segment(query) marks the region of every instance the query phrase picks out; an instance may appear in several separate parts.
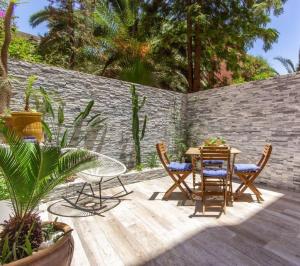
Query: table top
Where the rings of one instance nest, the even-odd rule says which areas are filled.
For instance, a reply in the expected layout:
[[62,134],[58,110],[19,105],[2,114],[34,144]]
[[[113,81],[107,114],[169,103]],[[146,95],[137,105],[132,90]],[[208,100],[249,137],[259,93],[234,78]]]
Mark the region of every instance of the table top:
[[[186,155],[200,155],[200,151],[199,147],[191,147],[187,150]],[[233,155],[241,153],[241,151],[235,148],[231,148],[231,154],[233,154]]]

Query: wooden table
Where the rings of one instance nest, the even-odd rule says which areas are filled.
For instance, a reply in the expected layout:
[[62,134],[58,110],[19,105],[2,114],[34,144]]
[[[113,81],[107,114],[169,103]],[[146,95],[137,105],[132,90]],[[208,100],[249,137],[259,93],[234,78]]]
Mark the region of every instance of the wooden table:
[[[200,147],[191,147],[187,150],[186,155],[192,156],[192,162],[193,168],[194,170],[195,169],[195,165],[201,154],[200,151]],[[231,189],[230,194],[231,199],[233,200],[232,183],[232,178],[236,156],[237,155],[241,153],[241,151],[235,148],[231,148],[231,156],[232,160],[231,165],[230,186]],[[193,185],[195,189],[195,171],[193,170]]]

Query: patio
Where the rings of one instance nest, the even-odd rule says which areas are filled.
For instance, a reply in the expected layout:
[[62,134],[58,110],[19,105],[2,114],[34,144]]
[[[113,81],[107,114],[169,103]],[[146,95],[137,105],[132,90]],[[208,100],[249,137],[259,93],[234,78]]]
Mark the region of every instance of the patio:
[[[124,197],[118,206],[100,216],[94,215],[83,217],[59,217],[59,221],[69,224],[74,230],[75,250],[72,265],[232,265],[300,265],[299,253],[300,247],[300,193],[277,191],[267,188],[261,188],[265,201],[259,204],[249,195],[238,202],[234,202],[234,207],[227,207],[227,214],[222,216],[218,219],[214,218],[214,212],[207,211],[207,217],[202,216],[201,210],[194,215],[195,204],[190,201],[184,201],[177,189],[172,195],[169,201],[161,200],[163,193],[169,186],[171,182],[169,176],[157,179],[135,183],[126,187],[134,192]],[[52,203],[40,205],[42,219],[47,220],[54,220],[56,216],[45,211]],[[116,193],[119,188],[105,190],[105,194]],[[238,183],[234,183],[235,188]]]

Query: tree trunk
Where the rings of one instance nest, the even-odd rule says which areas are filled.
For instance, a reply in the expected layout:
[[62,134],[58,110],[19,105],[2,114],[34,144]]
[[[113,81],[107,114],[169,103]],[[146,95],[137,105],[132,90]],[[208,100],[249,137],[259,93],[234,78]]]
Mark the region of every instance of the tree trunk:
[[75,31],[74,26],[75,28],[74,21],[74,9],[73,4],[74,6],[74,1],[72,0],[68,0],[66,8],[67,8],[68,20],[69,41],[70,47],[69,69],[74,69],[75,65],[76,55],[76,48]]
[[194,63],[194,76],[193,91],[199,91],[201,88],[201,68],[200,70],[201,64],[201,44],[200,29],[200,25],[197,21],[195,24],[195,44]]
[[4,20],[4,39],[3,44],[1,50],[1,57],[0,68],[1,72],[0,83],[0,114],[1,112],[2,114],[5,109],[9,108],[11,95],[11,85],[9,81],[8,80],[8,53],[9,47],[11,40],[11,24],[15,3],[14,1],[10,1],[7,9],[6,12]]
[[193,39],[192,35],[193,31],[191,16],[191,14],[189,8],[191,4],[191,0],[187,1],[187,56],[188,70],[188,83],[189,85],[188,92],[191,92],[193,89],[193,70],[194,72],[193,65]]

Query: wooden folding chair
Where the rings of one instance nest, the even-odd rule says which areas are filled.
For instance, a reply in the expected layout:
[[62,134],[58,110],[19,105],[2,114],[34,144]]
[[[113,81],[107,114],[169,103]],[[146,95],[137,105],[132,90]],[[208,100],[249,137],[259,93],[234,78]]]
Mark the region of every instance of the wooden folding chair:
[[264,149],[261,158],[257,165],[249,164],[234,164],[235,174],[241,179],[242,183],[237,189],[235,192],[235,199],[239,198],[245,191],[248,188],[256,195],[258,202],[263,201],[262,194],[257,188],[254,184],[255,179],[257,178],[262,171],[266,165],[271,155],[272,149],[272,145],[268,144],[264,146]]
[[177,188],[179,188],[185,196],[189,199],[191,199],[191,195],[192,191],[191,190],[186,183],[185,180],[193,171],[192,166],[192,164],[189,164],[190,166],[188,170],[180,170],[170,169],[170,162],[167,153],[167,148],[165,144],[163,143],[157,143],[156,146],[157,152],[159,156],[161,162],[163,166],[167,172],[174,182],[174,184],[166,191],[164,195],[164,199],[167,200],[169,199],[173,191]]
[[[200,154],[201,167],[200,171],[201,179],[201,184],[203,208],[203,214],[205,214],[206,204],[206,200],[207,196],[214,196],[216,195],[223,196],[224,200],[222,206],[222,211],[226,212],[227,199],[228,189],[227,191],[229,185],[231,172],[230,161],[230,147],[226,146],[217,146],[219,147],[211,146],[200,147]],[[221,160],[227,166],[223,168],[211,168],[206,165],[207,160]]]

